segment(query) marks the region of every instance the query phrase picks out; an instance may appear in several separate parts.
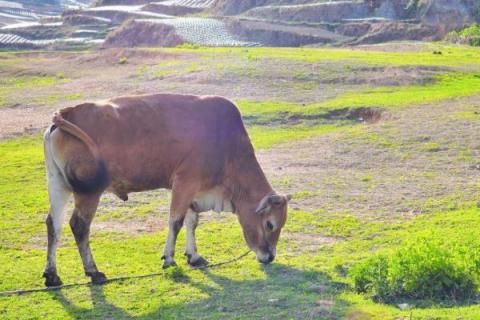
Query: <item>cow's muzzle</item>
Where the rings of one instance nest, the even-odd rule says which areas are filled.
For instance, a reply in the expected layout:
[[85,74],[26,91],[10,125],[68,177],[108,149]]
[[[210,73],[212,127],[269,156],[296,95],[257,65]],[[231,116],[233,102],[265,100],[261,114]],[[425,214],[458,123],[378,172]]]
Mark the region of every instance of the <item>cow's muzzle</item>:
[[257,260],[260,262],[264,264],[268,264],[272,262],[275,258],[275,255],[271,252],[256,251]]

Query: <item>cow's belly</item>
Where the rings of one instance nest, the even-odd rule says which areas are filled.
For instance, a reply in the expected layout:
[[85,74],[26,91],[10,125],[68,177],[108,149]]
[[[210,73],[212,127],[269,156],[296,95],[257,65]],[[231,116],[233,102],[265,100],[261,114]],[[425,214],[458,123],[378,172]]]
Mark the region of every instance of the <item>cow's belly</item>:
[[197,212],[203,212],[211,210],[217,212],[234,212],[234,207],[231,200],[225,198],[221,188],[215,188],[208,191],[196,194],[192,202],[192,209]]

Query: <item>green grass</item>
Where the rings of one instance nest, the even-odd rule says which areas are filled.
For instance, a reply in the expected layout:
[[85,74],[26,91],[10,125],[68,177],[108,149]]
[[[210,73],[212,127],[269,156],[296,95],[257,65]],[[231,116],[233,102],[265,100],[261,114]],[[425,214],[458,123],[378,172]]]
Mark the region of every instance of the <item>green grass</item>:
[[[53,86],[59,83],[63,83],[69,80],[60,75],[58,76],[31,76],[9,77],[5,77],[0,80],[0,107],[4,106],[11,102],[11,100],[15,98],[15,94],[16,95],[22,92],[27,92]],[[44,98],[47,102],[54,99],[54,98],[50,96]],[[66,95],[64,96],[68,98],[70,96]]]
[[480,74],[462,73],[455,73],[451,74],[438,75],[436,83],[431,84],[400,87],[390,87],[378,88],[357,92],[347,93],[320,105],[325,108],[347,107],[385,107],[389,108],[431,103],[437,101],[453,98],[458,98],[478,94],[480,93]]
[[[363,50],[311,48],[283,48],[280,50],[276,48],[207,48],[203,47],[187,48],[159,49],[168,52],[177,52],[200,53],[211,55],[230,55],[235,54],[248,60],[268,59],[291,60],[309,63],[314,63],[328,61],[348,62],[354,64],[387,65],[393,65],[397,66],[410,65],[462,67],[469,66],[480,66],[480,51],[476,48],[461,46],[434,44],[425,44],[422,49],[417,51],[395,52],[389,52],[370,50]],[[433,54],[434,51],[439,51],[443,54]]]
[[[309,234],[337,239],[316,249],[314,254],[302,250],[304,243],[293,240],[279,242],[279,258],[274,265],[264,268],[250,256],[224,268],[207,271],[192,271],[178,254],[179,269],[166,271],[163,275],[151,278],[131,280],[99,287],[83,287],[63,290],[55,293],[38,293],[15,297],[0,297],[0,314],[3,319],[34,318],[47,316],[53,318],[89,319],[93,317],[112,317],[116,319],[135,317],[146,319],[153,318],[219,319],[228,318],[249,319],[258,315],[266,315],[278,318],[315,318],[322,313],[316,303],[319,299],[335,300],[334,308],[327,311],[331,317],[340,317],[360,312],[377,319],[393,318],[397,316],[407,316],[410,312],[368,301],[368,297],[354,293],[352,280],[349,273],[352,267],[369,258],[373,252],[384,252],[403,247],[404,243],[426,236],[450,243],[463,243],[473,238],[480,227],[480,210],[468,203],[453,210],[418,217],[412,220],[392,222],[368,222],[348,213],[339,213],[291,211],[285,232],[289,234]],[[0,245],[0,272],[2,279],[0,290],[42,286],[41,274],[44,260],[45,232],[43,222],[47,207],[40,137],[23,138],[1,143],[0,194],[3,221],[0,227],[2,234]],[[166,230],[150,234],[139,235],[121,232],[100,231],[94,232],[92,245],[99,266],[111,276],[142,274],[159,271],[161,265],[160,254],[166,238]],[[203,224],[198,233],[199,251],[212,262],[225,260],[241,253],[246,249],[238,224],[233,216],[218,215],[216,221]],[[59,254],[59,271],[66,282],[84,281],[80,260],[70,232],[65,226],[65,236]],[[439,306],[413,310],[416,316],[455,315],[460,314],[467,318],[474,318],[480,315],[480,306],[455,306],[447,310]],[[186,242],[182,232],[178,242],[179,253]],[[161,219],[167,219],[164,212]]]
[[276,145],[290,141],[303,139],[314,136],[328,133],[340,130],[343,127],[330,125],[316,126],[294,125],[295,126],[279,127],[272,127],[272,128],[261,126],[254,126],[248,129],[253,145],[258,149],[263,149],[270,148]]
[[[318,103],[310,104],[298,104],[285,102],[271,101],[239,101],[238,105],[247,122],[260,123],[268,123],[280,119],[287,119],[292,116],[307,116],[311,117],[317,115],[319,119],[326,116],[328,112],[335,109],[348,108],[373,107],[380,108],[400,108],[415,105],[430,104],[438,101],[475,95],[480,94],[480,73],[452,73],[437,76],[436,81],[425,85],[417,85],[398,87],[380,87],[345,93],[333,99]],[[470,113],[470,119],[474,118],[474,112]]]
[[[424,207],[429,212],[410,219],[395,214],[383,221],[373,221],[354,212],[341,212],[312,209],[308,211],[301,210],[293,203],[278,249],[278,256],[273,265],[265,267],[257,263],[252,254],[239,261],[221,268],[204,271],[188,269],[182,254],[185,243],[184,231],[180,234],[177,250],[178,268],[162,272],[160,256],[166,239],[166,229],[160,228],[154,232],[139,232],[135,229],[115,228],[115,222],[127,227],[153,217],[167,222],[167,212],[159,212],[158,206],[168,207],[169,194],[154,195],[152,202],[140,201],[122,205],[110,198],[104,201],[95,221],[113,228],[94,230],[92,237],[92,246],[99,268],[111,277],[161,272],[159,276],[112,283],[101,287],[86,286],[47,293],[36,293],[13,297],[0,297],[0,319],[7,319],[132,319],[247,319],[258,318],[281,319],[391,319],[412,317],[416,319],[480,319],[480,304],[456,305],[450,301],[448,306],[439,302],[408,301],[413,310],[402,310],[394,305],[376,303],[371,298],[372,293],[356,293],[354,270],[377,254],[388,255],[422,239],[429,239],[446,247],[470,250],[470,256],[476,255],[475,246],[468,246],[480,228],[480,209],[473,203],[460,202],[458,193],[425,199]],[[365,107],[390,108],[393,114],[400,108],[437,102],[480,93],[479,63],[479,49],[428,44],[423,51],[398,53],[337,49],[273,49],[263,48],[241,49],[230,48],[210,49],[192,47],[160,50],[188,52],[212,57],[232,54],[249,61],[260,61],[264,59],[293,60],[308,63],[328,61],[378,65],[421,65],[454,67],[460,69],[437,76],[435,82],[415,86],[371,88],[367,87],[340,95],[333,99],[305,105],[290,102],[245,100],[238,102],[250,136],[256,149],[268,149],[283,143],[325,134],[338,134],[340,139],[354,139],[360,143],[376,143],[390,151],[399,149],[402,143],[384,135],[378,130],[364,130],[367,126],[346,119],[329,119],[325,116],[334,109]],[[48,208],[41,137],[34,135],[0,142],[0,258],[0,291],[43,286],[42,275],[45,257],[46,235],[44,221]],[[243,253],[246,249],[241,230],[234,216],[214,214],[212,220],[201,224],[197,232],[199,252],[212,263],[226,260]],[[58,254],[59,272],[65,283],[85,281],[80,259],[71,233],[65,223],[63,242]],[[204,66],[190,61],[180,64],[169,60],[162,64],[137,68],[135,75],[139,77],[167,76],[199,71]],[[63,80],[63,74],[53,78],[25,78],[5,81],[6,90],[17,94],[54,85]],[[411,149],[422,153],[435,153],[444,146],[438,142],[411,141]],[[478,121],[478,117],[473,106],[467,110],[445,115],[458,123]],[[274,186],[282,189],[297,188],[296,179],[283,175],[271,180]],[[321,195],[309,185],[307,190],[293,190],[295,197],[310,202]],[[452,161],[475,163],[476,150],[461,149]],[[350,177],[368,187],[376,183],[377,175],[367,172]],[[339,187],[347,182],[332,174],[323,181]],[[425,178],[435,179],[435,172],[420,172]],[[471,66],[472,73],[458,71],[465,66]],[[254,69],[245,69],[248,76],[256,76]],[[54,96],[45,98],[47,103],[58,100]],[[442,50],[442,55],[433,55],[432,50]],[[58,99],[76,99],[75,94]],[[406,160],[412,151],[407,150],[404,155]]]

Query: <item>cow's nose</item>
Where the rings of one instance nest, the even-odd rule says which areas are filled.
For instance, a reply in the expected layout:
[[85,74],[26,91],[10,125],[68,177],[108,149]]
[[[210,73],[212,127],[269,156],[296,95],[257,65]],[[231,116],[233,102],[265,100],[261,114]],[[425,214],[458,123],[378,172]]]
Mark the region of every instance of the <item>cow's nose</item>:
[[275,258],[275,256],[274,255],[270,253],[269,255],[268,262],[269,263],[271,263]]
[[271,253],[267,253],[269,254],[265,254],[262,258],[258,257],[258,260],[262,263],[266,265],[267,264],[271,263],[275,258],[275,256]]

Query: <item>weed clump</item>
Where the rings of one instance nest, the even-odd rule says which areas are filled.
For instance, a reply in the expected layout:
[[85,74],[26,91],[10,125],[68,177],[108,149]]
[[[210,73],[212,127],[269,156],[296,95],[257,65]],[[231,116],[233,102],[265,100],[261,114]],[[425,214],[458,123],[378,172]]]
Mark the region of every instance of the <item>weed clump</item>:
[[467,44],[473,46],[480,46],[480,24],[472,24],[472,25],[460,31],[453,31],[447,34],[446,40],[454,43]]
[[411,299],[422,300],[416,303],[429,302],[450,302],[461,303],[474,298],[478,290],[480,265],[480,258],[477,253],[479,247],[478,243],[473,240],[468,243],[446,243],[433,236],[411,239],[399,249],[385,254],[379,254],[354,267],[351,273],[357,292],[370,294],[376,302],[395,303]]

